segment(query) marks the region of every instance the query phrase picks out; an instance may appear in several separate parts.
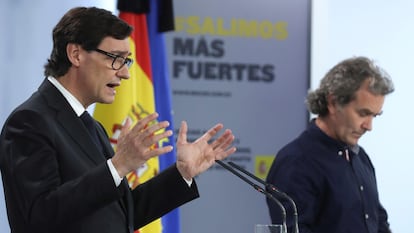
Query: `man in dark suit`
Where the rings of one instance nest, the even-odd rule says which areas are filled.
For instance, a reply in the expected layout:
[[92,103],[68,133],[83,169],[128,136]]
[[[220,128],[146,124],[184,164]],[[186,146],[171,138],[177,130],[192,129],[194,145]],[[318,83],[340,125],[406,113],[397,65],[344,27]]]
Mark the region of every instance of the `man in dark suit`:
[[[197,197],[198,193],[193,177],[208,169],[215,161],[226,157],[235,152],[235,148],[231,146],[234,137],[230,130],[226,130],[221,135],[217,135],[224,125],[217,124],[193,143],[187,143],[187,124],[182,122],[177,139],[177,163],[149,181],[130,191],[124,177],[128,173],[135,170],[149,159],[170,152],[173,148],[169,146],[153,149],[152,145],[164,139],[172,134],[171,130],[165,130],[168,122],[151,123],[157,118],[157,113],[151,114],[132,127],[128,119],[118,140],[116,153],[113,151],[103,127],[87,115],[86,108],[94,103],[112,103],[115,97],[115,87],[119,86],[122,80],[129,78],[128,68],[131,63],[128,37],[133,29],[110,12],[102,9],[80,7],[72,9],[65,14],[53,30],[53,49],[45,69],[46,78],[36,92],[26,101],[12,112],[4,125],[0,138],[0,165],[10,226],[13,233],[35,233],[58,232],[89,233],[93,232],[108,233],[131,232],[162,216],[171,210]],[[160,134],[156,134],[160,129],[165,131]],[[82,120],[89,120],[89,126]]]

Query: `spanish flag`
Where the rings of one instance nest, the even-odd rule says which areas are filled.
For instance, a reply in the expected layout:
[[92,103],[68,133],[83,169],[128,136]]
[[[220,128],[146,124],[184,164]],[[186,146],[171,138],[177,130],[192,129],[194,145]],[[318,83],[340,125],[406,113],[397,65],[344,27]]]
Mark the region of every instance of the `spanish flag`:
[[[115,150],[122,123],[128,116],[135,123],[156,110],[159,114],[159,121],[168,120],[170,124],[169,129],[174,129],[171,113],[171,92],[166,58],[163,32],[174,29],[172,0],[118,0],[119,17],[135,28],[129,39],[132,56],[135,62],[130,68],[130,79],[124,80],[122,84],[117,90],[115,101],[111,104],[96,104],[93,117],[102,123],[109,135],[111,143]],[[128,174],[129,183],[132,189],[150,179],[161,171],[175,162],[175,152],[173,151],[168,154],[150,160],[135,172]],[[179,233],[179,213],[177,209],[142,228],[136,232],[145,233]],[[156,146],[175,145],[172,135],[169,139]]]

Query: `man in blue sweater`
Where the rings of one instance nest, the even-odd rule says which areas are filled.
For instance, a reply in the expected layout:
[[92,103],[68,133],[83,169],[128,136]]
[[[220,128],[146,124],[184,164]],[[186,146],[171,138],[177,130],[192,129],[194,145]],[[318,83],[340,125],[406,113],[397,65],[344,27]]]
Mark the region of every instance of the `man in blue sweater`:
[[[288,194],[296,203],[298,209],[300,233],[390,233],[386,210],[380,204],[374,168],[366,152],[358,145],[358,141],[367,131],[371,131],[373,119],[382,113],[382,107],[386,95],[394,91],[392,81],[384,71],[369,59],[364,57],[355,57],[343,61],[332,68],[321,81],[319,88],[308,94],[307,103],[310,112],[318,116],[310,122],[308,127],[301,135],[285,146],[278,152],[266,180]],[[267,202],[273,223],[280,222],[280,208],[271,202]],[[288,218],[287,225],[290,230],[294,223],[292,219]],[[288,217],[291,210],[287,207]]]

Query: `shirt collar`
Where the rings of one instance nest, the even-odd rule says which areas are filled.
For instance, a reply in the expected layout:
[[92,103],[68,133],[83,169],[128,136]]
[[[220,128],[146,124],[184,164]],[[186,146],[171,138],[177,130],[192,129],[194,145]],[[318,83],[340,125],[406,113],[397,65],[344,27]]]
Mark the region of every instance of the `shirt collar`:
[[334,145],[340,150],[346,149],[350,149],[352,151],[356,154],[358,154],[360,149],[359,145],[352,146],[348,145],[347,144],[340,141],[334,139],[329,136],[319,128],[316,124],[316,118],[315,118],[313,119],[312,119],[308,127],[308,130],[313,136],[318,137],[323,141],[327,142],[329,144]]
[[62,94],[64,97],[66,99],[77,115],[78,117],[86,110],[76,97],[71,94],[65,87],[58,82],[58,80],[53,77],[50,77],[49,75],[48,79]]

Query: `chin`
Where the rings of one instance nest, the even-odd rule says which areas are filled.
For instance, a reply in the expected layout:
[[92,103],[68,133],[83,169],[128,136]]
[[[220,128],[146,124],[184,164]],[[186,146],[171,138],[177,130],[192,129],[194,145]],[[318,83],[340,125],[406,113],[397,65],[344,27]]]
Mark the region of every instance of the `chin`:
[[353,141],[349,141],[347,144],[351,146],[354,146],[358,144],[358,140],[352,140]]
[[110,99],[104,99],[100,101],[99,102],[99,103],[104,104],[112,104],[114,102],[114,98]]

